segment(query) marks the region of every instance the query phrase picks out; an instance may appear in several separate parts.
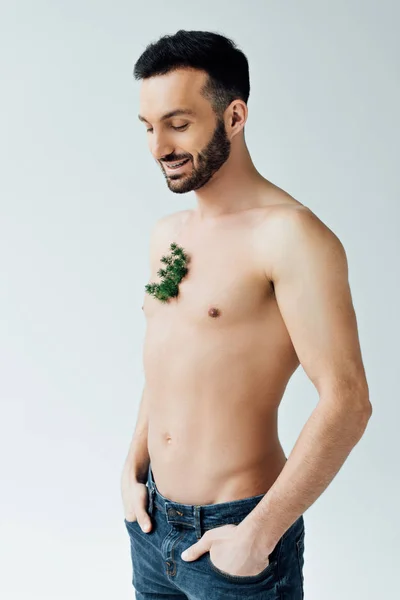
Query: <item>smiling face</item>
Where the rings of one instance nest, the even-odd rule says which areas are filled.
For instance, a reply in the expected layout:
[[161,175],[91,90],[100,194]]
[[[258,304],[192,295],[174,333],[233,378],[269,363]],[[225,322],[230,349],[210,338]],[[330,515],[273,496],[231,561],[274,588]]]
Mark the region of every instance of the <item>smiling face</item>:
[[[205,185],[229,158],[231,147],[231,143],[227,136],[223,119],[216,116],[209,101],[200,92],[207,80],[207,74],[203,71],[184,68],[162,75],[143,80],[140,97],[140,113],[139,118],[146,126],[149,148],[165,176],[169,189],[176,193],[184,193],[198,189]],[[172,164],[184,160],[188,161],[178,169],[168,168],[168,163]]]

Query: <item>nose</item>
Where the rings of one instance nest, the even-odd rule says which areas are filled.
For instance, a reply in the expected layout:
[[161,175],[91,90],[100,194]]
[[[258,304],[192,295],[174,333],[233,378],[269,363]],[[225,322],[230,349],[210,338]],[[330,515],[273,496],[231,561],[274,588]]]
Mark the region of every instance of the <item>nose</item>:
[[174,147],[169,140],[160,134],[158,135],[154,133],[151,138],[150,149],[153,156],[156,160],[159,160],[166,156],[173,154]]

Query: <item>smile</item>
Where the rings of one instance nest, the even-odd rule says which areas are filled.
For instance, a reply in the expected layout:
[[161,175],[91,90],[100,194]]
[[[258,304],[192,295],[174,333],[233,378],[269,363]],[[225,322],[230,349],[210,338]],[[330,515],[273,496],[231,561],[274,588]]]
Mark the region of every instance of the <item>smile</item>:
[[175,163],[164,163],[165,166],[167,170],[172,171],[177,171],[181,169],[188,161],[189,163],[189,159],[184,159],[186,160]]

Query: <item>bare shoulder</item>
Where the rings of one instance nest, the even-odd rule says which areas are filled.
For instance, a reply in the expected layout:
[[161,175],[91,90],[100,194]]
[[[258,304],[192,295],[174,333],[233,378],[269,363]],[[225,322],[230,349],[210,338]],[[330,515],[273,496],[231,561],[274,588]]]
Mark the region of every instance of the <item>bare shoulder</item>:
[[260,229],[260,251],[264,266],[265,273],[270,280],[275,281],[281,272],[295,264],[299,265],[301,260],[310,260],[313,256],[316,261],[323,261],[329,254],[330,264],[334,260],[347,268],[347,260],[344,247],[340,239],[330,227],[326,224],[308,207],[299,203],[292,203],[288,202],[272,206],[265,212]]
[[301,204],[280,204],[274,206],[267,218],[265,220],[265,226],[269,225],[274,228],[279,229],[281,233],[291,230],[293,228],[308,228],[322,231],[328,235],[334,232],[308,207]]

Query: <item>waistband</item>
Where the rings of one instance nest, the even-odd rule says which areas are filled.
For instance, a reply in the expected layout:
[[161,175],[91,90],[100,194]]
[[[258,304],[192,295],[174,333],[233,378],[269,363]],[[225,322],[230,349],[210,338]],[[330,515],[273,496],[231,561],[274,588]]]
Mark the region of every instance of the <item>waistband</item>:
[[148,471],[149,505],[149,513],[151,514],[154,508],[162,512],[168,522],[172,524],[185,526],[196,529],[197,536],[201,537],[206,530],[222,525],[229,524],[239,524],[266,494],[262,494],[237,500],[219,503],[202,505],[195,505],[176,502],[163,496],[159,491],[156,485],[150,463]]

